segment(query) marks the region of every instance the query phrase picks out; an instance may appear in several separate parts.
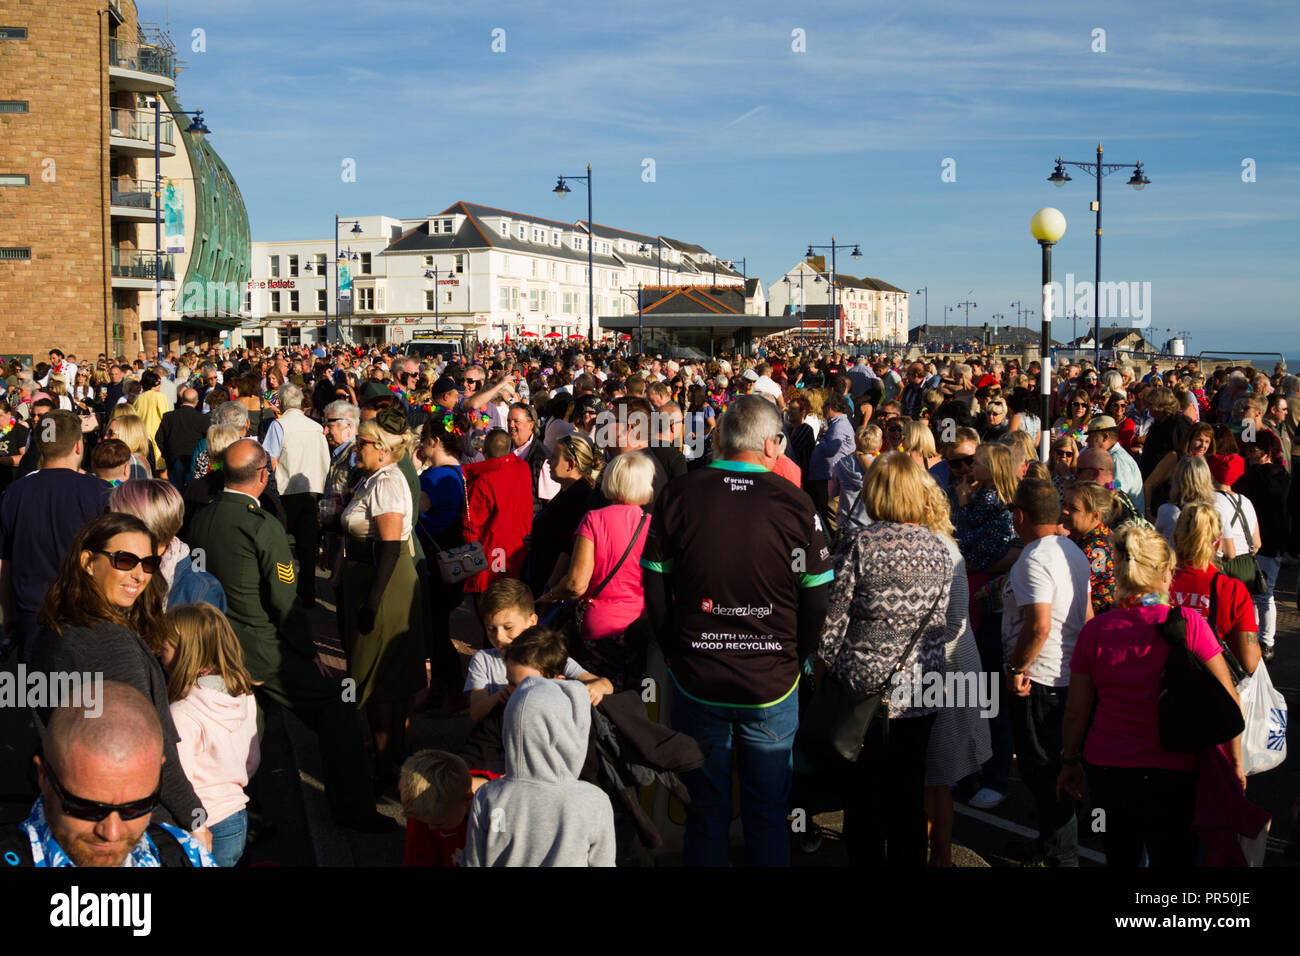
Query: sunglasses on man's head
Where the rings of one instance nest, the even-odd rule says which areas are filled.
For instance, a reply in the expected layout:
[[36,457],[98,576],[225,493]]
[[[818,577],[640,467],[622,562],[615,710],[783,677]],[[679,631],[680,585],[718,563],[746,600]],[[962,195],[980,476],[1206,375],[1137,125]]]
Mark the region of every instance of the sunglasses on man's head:
[[105,551],[95,552],[108,557],[113,568],[120,571],[131,571],[139,564],[145,572],[151,574],[155,573],[160,569],[161,558],[155,555],[141,557],[126,551],[109,552]]
[[78,819],[93,822],[99,822],[116,812],[123,821],[133,820],[150,814],[159,801],[160,788],[148,797],[121,804],[109,804],[83,799],[68,792],[63,786],[49,763],[45,762],[42,766],[53,788],[60,799],[63,813],[68,816]]

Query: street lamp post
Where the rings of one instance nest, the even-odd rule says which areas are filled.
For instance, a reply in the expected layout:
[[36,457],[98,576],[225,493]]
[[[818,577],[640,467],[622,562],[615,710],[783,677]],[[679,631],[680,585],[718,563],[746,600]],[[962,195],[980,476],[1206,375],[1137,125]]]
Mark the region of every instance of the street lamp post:
[[917,290],[914,294],[924,294],[925,306],[925,314],[924,323],[927,335],[931,333],[928,326],[928,286]]
[[589,343],[591,348],[595,349],[594,296],[594,261],[593,257],[594,225],[592,217],[592,167],[588,163],[586,176],[568,176],[560,175],[553,191],[561,199],[565,198],[571,190],[566,184],[566,179],[582,182],[586,185],[588,192],[588,215],[587,219],[588,229],[587,244],[588,248],[589,320]]
[[[334,236],[335,246],[334,267],[334,294],[336,302],[336,327],[341,323],[341,319],[338,315],[339,311],[339,272],[338,267],[340,254],[338,233],[339,225],[351,222],[352,226],[350,234],[359,236],[363,233],[358,221],[341,221],[337,212]],[[348,334],[350,340],[352,337],[352,315],[355,310],[355,299],[353,299],[353,309],[349,311]],[[359,256],[349,248],[343,251],[346,257],[352,261],[358,260]],[[336,332],[341,334],[341,328],[336,328]]]
[[438,287],[440,268],[435,265],[432,270],[426,269],[424,274],[424,278],[434,280],[434,294],[435,320],[435,332],[440,332],[439,300],[438,302],[439,292]]
[[1097,158],[1095,163],[1065,161],[1059,156],[1053,173],[1047,180],[1060,188],[1072,179],[1064,169],[1066,165],[1085,170],[1096,179],[1097,186],[1096,201],[1091,205],[1096,215],[1094,291],[1094,366],[1100,369],[1100,321],[1099,314],[1100,292],[1100,267],[1102,228],[1101,223],[1102,183],[1104,176],[1119,169],[1135,169],[1127,184],[1140,192],[1150,181],[1145,174],[1140,160],[1133,164],[1102,163],[1103,149],[1100,142],[1097,147]]
[[948,348],[948,313],[956,311],[955,307],[944,305],[944,330],[943,332],[944,340],[943,344],[946,351]]
[[[804,332],[804,320],[806,308],[806,302],[804,294],[803,282],[804,278],[804,272],[801,268],[798,273],[799,282],[800,300],[799,314],[800,322],[800,346],[803,347],[805,343]],[[786,274],[783,278],[784,283],[788,286],[790,285],[790,274]],[[787,299],[789,299],[789,290],[787,290]]]
[[194,116],[185,132],[192,133],[201,141],[210,131],[202,119],[202,110],[188,111],[163,110],[161,106],[161,95],[154,94],[154,148],[155,170],[154,195],[155,225],[155,300],[156,342],[159,363],[164,357],[161,290],[162,272],[162,199],[160,135],[162,112],[173,116]]
[[[657,256],[657,285],[662,286],[662,237],[655,237]],[[649,253],[649,243],[642,243],[639,248],[639,252],[644,253]]]
[[[831,253],[830,291],[830,301],[832,350],[836,347],[838,340],[838,316],[835,312],[836,304],[836,254],[837,248],[848,245],[847,243],[837,244],[835,237],[833,235],[830,245],[809,245],[806,257],[813,258],[815,249],[830,249]],[[862,256],[859,243],[855,243],[851,256],[859,260]]]
[[1039,243],[1042,251],[1041,279],[1042,283],[1042,324],[1040,354],[1040,455],[1043,462],[1048,462],[1051,442],[1050,413],[1051,345],[1052,300],[1051,295],[1051,248],[1064,235],[1066,228],[1066,219],[1060,211],[1050,206],[1037,211],[1031,219],[1031,233]]
[[[740,257],[742,278],[747,282],[747,257]],[[715,256],[713,260],[713,284],[716,288],[716,275],[718,258]],[[727,259],[723,260],[728,268],[734,270],[735,263],[736,259]]]

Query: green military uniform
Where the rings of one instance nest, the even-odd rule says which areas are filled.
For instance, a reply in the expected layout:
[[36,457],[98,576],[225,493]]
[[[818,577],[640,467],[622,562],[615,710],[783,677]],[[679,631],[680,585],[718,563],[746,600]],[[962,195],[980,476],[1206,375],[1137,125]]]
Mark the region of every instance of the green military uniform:
[[204,568],[221,582],[227,596],[227,617],[240,640],[245,666],[258,685],[256,693],[292,711],[316,731],[319,737],[327,795],[334,817],[341,822],[359,820],[375,814],[355,704],[345,702],[342,685],[324,676],[315,664],[315,650],[308,610],[298,599],[292,549],[283,526],[249,495],[227,489],[192,518],[189,544],[196,551],[201,549]]

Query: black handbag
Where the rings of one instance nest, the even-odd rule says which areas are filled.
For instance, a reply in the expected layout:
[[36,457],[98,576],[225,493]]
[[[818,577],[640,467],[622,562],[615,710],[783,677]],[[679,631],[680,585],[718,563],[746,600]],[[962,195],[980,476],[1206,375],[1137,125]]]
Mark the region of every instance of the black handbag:
[[828,669],[820,685],[816,687],[805,713],[801,719],[800,746],[813,757],[855,763],[860,755],[865,737],[884,700],[884,694],[895,674],[902,670],[914,647],[927,628],[942,598],[941,592],[910,639],[905,650],[883,682],[872,691],[864,694],[856,691]]
[[1231,525],[1236,523],[1236,519],[1240,520],[1249,553],[1221,560],[1222,569],[1225,574],[1245,584],[1250,594],[1260,597],[1268,592],[1267,580],[1261,569],[1253,547],[1251,530],[1244,517],[1240,504],[1240,497],[1225,494],[1236,512],[1234,521],[1230,523],[1229,529],[1225,529],[1225,534],[1230,531]]
[[1245,724],[1240,707],[1218,679],[1186,644],[1187,621],[1182,609],[1171,608],[1165,620],[1154,628],[1169,646],[1169,655],[1163,670],[1158,705],[1158,733],[1161,748],[1172,753],[1196,753],[1229,741],[1243,732]]

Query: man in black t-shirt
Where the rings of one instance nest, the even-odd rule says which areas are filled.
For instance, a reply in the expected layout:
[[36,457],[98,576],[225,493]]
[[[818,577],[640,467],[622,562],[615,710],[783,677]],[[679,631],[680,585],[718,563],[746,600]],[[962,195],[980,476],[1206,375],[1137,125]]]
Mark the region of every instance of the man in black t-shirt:
[[0,600],[3,604],[5,636],[20,639],[22,660],[30,659],[30,645],[36,633],[36,615],[66,551],[79,530],[88,521],[106,511],[111,485],[92,476],[77,472],[84,454],[80,418],[70,411],[56,410],[47,412],[31,435],[31,446],[40,450],[41,461],[39,470],[12,483],[0,501]]
[[718,459],[672,482],[656,508],[642,559],[647,607],[662,644],[673,685],[672,726],[710,745],[706,764],[682,777],[692,796],[684,850],[687,865],[727,865],[733,750],[739,759],[747,865],[788,865],[787,801],[792,774],[792,746],[798,722],[797,685],[802,662],[815,650],[823,621],[832,562],[821,521],[808,495],[761,464],[780,453],[782,421],[777,408],[760,396],[744,396],[732,403],[715,430]]

